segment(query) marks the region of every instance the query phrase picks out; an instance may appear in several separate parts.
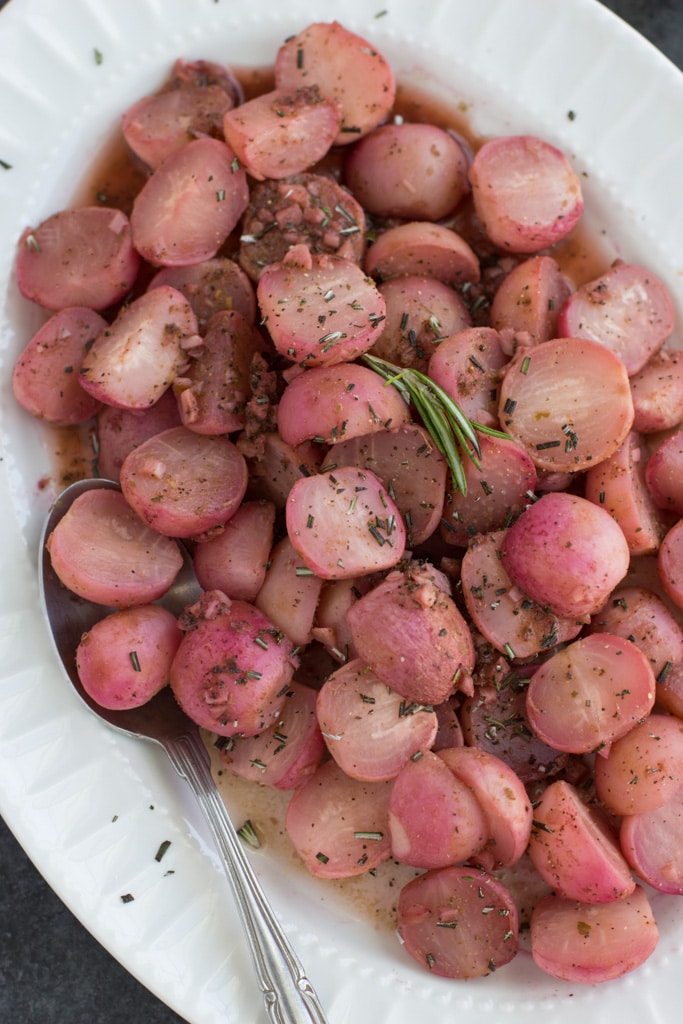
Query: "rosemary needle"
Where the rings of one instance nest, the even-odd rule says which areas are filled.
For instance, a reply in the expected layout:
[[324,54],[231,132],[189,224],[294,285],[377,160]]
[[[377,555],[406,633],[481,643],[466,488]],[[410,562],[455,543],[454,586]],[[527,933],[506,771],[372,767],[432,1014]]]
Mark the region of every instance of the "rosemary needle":
[[463,467],[463,456],[469,459],[480,469],[481,450],[478,432],[501,438],[508,438],[508,434],[469,419],[454,399],[441,387],[420,371],[410,368],[402,368],[378,357],[366,353],[361,357],[364,363],[398,390],[407,402],[414,406],[436,446],[446,459],[456,487],[464,496],[467,492],[467,485]]

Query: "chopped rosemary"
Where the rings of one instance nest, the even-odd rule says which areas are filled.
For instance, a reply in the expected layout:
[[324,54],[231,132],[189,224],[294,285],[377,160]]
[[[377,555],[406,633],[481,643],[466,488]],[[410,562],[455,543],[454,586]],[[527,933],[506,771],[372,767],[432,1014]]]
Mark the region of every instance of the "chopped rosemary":
[[365,840],[381,841],[384,837],[383,833],[378,831],[374,832],[357,831],[353,834],[356,839]]
[[168,850],[171,844],[171,840],[164,840],[160,845],[155,855],[155,861],[160,862],[163,858]]
[[247,819],[241,827],[237,830],[237,834],[242,841],[247,845],[255,849],[261,848],[261,841],[250,819]]
[[410,368],[402,368],[366,352],[362,358],[364,363],[395,387],[406,401],[413,404],[436,446],[445,457],[452,474],[454,485],[464,496],[467,492],[467,484],[463,467],[463,456],[471,459],[478,468],[481,454],[478,432],[505,438],[509,435],[468,419],[458,404],[446,391],[420,371]]
[[137,652],[133,650],[129,652],[129,656],[134,672],[140,672],[141,668]]

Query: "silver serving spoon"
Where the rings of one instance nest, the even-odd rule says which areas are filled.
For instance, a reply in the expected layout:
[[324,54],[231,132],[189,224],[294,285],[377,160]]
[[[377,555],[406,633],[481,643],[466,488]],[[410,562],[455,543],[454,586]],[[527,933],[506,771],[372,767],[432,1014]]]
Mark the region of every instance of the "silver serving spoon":
[[[77,482],[66,488],[54,502],[44,524],[40,545],[39,577],[42,606],[55,649],[67,677],[86,706],[107,724],[128,735],[157,743],[164,749],[177,772],[188,782],[210,826],[241,917],[269,1017],[276,1024],[328,1024],[315,991],[270,906],[247,858],[210,772],[210,759],[198,729],[179,708],[169,687],[165,687],[152,701],[138,709],[116,711],[102,708],[91,699],[80,684],[75,665],[75,651],[82,634],[106,613],[107,609],[79,598],[64,587],[55,574],[45,545],[49,535],[79,495],[92,488],[120,489],[109,480],[92,479]],[[200,591],[189,555],[183,546],[184,564],[164,604],[175,614],[198,597]]]

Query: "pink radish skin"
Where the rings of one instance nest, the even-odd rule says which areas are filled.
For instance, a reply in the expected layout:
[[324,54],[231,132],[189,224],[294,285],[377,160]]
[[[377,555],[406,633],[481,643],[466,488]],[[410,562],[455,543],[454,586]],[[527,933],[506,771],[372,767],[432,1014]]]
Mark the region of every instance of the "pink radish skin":
[[644,468],[644,478],[650,495],[659,508],[675,513],[678,517],[683,516],[683,430],[679,430],[665,438],[655,449]]
[[583,623],[576,617],[565,617],[556,615],[544,605],[537,603],[512,582],[503,565],[500,554],[508,532],[502,530],[475,536],[471,541],[462,561],[461,577],[465,604],[475,627],[497,650],[511,658],[528,658],[573,638],[580,632]]
[[226,113],[223,122],[224,138],[248,173],[257,180],[279,179],[302,172],[325,156],[338,134],[341,121],[341,111],[338,102],[323,98],[316,84],[311,83],[294,89],[279,89],[256,96]]
[[468,172],[476,211],[490,240],[502,250],[519,253],[535,253],[554,244],[567,235],[577,223],[584,208],[580,182],[565,155],[548,143],[530,134],[495,138],[484,143],[477,152]]
[[331,443],[380,430],[394,428],[410,421],[410,413],[407,405],[394,388],[387,388],[382,378],[367,367],[356,364],[343,364],[333,367],[318,367],[307,370],[292,379],[282,395],[278,411],[278,429],[283,440],[290,445],[297,445],[304,441],[319,438],[325,443]]
[[527,348],[518,348],[504,376],[499,397],[500,426],[524,446],[539,469],[573,473],[590,468],[615,452],[625,439],[633,423],[634,413],[628,378],[624,365],[618,357],[597,342],[562,337]]
[[247,403],[251,397],[250,372],[254,357],[266,347],[262,337],[253,325],[241,314],[231,310],[214,315],[207,325],[201,346],[196,347],[188,370],[176,378],[173,384],[183,424],[196,433],[207,435],[227,434],[245,428]]
[[681,519],[668,531],[662,540],[658,554],[658,562],[659,578],[666,596],[679,608],[683,609],[683,519]]
[[259,451],[248,460],[249,471],[248,496],[252,498],[271,502],[279,509],[284,508],[291,488],[296,481],[304,476],[313,475],[319,471],[325,450],[310,441],[304,441],[295,445],[288,444],[276,433],[267,433],[260,436]]
[[365,269],[368,274],[383,280],[399,276],[422,275],[432,277],[454,288],[466,282],[478,282],[480,278],[480,269],[477,257],[467,242],[459,234],[443,225],[420,221],[413,221],[386,229],[368,249],[365,258]]
[[550,778],[567,765],[567,756],[544,743],[532,732],[526,713],[526,687],[534,668],[533,664],[514,669],[502,656],[494,662],[481,666],[474,674],[475,689],[473,694],[465,698],[459,709],[459,716],[464,742],[468,747],[475,747],[496,756],[511,768],[525,785]]
[[657,352],[672,333],[675,319],[673,303],[665,286],[651,271],[639,266],[616,261],[609,270],[596,279],[581,286],[569,297],[561,310],[558,329],[561,336],[590,339],[606,346],[622,360],[630,376],[642,370],[649,358]]
[[547,744],[567,753],[584,754],[607,747],[626,734],[652,710],[655,698],[655,680],[650,663],[642,652],[629,640],[607,633],[595,633],[575,641],[557,652],[534,672],[527,690],[527,715],[533,731]]
[[536,490],[537,474],[533,462],[525,450],[513,440],[482,435],[480,439],[481,454],[478,468],[472,460],[464,460],[463,469],[468,491],[464,495],[449,478],[449,488],[446,494],[440,528],[441,537],[446,543],[466,547],[475,534],[486,534],[504,528],[510,517],[519,513],[528,501],[528,495]]
[[263,584],[272,545],[276,510],[274,504],[264,501],[247,501],[242,503],[235,513],[217,535],[196,546],[193,556],[193,562],[198,581],[204,590],[220,590],[230,598],[253,602]]
[[106,321],[95,312],[85,307],[71,307],[56,313],[33,335],[16,362],[12,376],[12,388],[15,399],[32,415],[60,426],[69,426],[84,422],[96,414],[100,408],[100,401],[84,391],[79,381],[79,372],[88,347],[106,325]]
[[306,567],[323,579],[342,579],[391,568],[402,558],[405,549],[406,533],[402,517],[383,484],[372,472],[342,466],[334,471],[300,479],[291,489],[286,506],[286,522],[289,539]]
[[340,667],[328,676],[318,694],[316,713],[328,750],[347,775],[362,781],[383,781],[395,778],[414,755],[429,749],[434,741],[438,726],[436,714],[424,706],[407,713],[405,699],[379,680],[363,661],[356,659]]
[[551,886],[557,895],[591,904],[609,902],[622,899],[634,892],[635,884],[629,865],[620,850],[616,836],[608,826],[606,818],[595,808],[584,803],[575,787],[563,780],[557,780],[548,787],[535,807],[528,852],[541,877]]
[[629,897],[606,904],[591,905],[551,894],[542,898],[534,909],[531,920],[532,955],[535,962],[544,972],[567,982],[592,984],[614,980],[642,965],[655,950],[658,940],[658,929],[645,891],[639,886]]
[[438,756],[461,782],[465,783],[472,791],[484,815],[488,836],[486,846],[478,852],[474,858],[479,865],[488,870],[492,870],[512,865],[521,857],[528,845],[532,824],[532,807],[523,784],[515,772],[498,757],[486,751],[470,747],[463,746],[439,751]]
[[96,603],[116,608],[147,604],[160,598],[169,589],[182,565],[182,556],[175,541],[152,530],[137,517],[120,492],[107,489],[93,489],[79,496],[48,538],[47,545],[53,568],[64,585],[81,597]]
[[76,306],[84,306],[97,312],[107,309],[123,299],[135,283],[141,259],[133,246],[130,220],[121,210],[102,207],[82,207],[58,212],[35,228],[26,228],[19,241],[16,268],[18,288],[22,295],[47,309],[55,311]]
[[437,126],[423,123],[382,124],[355,146],[345,161],[344,176],[347,186],[369,212],[384,217],[436,221],[445,217],[454,209],[469,190],[466,173],[467,159],[461,146],[452,135]]
[[310,873],[320,878],[344,878],[366,873],[388,859],[391,853],[388,826],[388,803],[392,784],[388,782],[361,782],[346,775],[334,760],[322,764],[310,778],[295,791],[287,809],[285,820],[286,830],[297,852]]
[[683,858],[681,854],[683,847],[683,786],[661,807],[638,814],[625,816],[621,820],[619,835],[622,850],[628,862],[641,879],[658,891],[679,895],[683,894]]
[[463,682],[459,674],[471,672],[474,665],[474,648],[470,630],[449,593],[444,589],[447,585],[444,578],[428,564],[421,566],[414,562],[405,572],[395,571],[353,604],[347,613],[347,621],[356,650],[379,678],[409,701],[419,704],[437,705],[447,699]]
[[315,716],[316,691],[296,681],[292,681],[285,696],[282,709],[275,723],[258,735],[251,737],[233,737],[219,744],[220,761],[230,773],[259,784],[282,790],[295,790],[311,777],[321,762],[325,751],[325,746]]
[[398,861],[420,868],[437,868],[463,862],[477,855],[488,839],[487,821],[477,798],[468,784],[454,775],[437,755],[424,750],[417,760],[408,759],[394,779],[389,802],[389,824],[392,854]]
[[114,612],[98,622],[82,637],[76,652],[76,664],[79,678],[86,692],[101,706],[116,710],[124,710],[142,706],[168,684],[171,664],[182,637],[174,616],[163,607],[156,605],[145,605]]
[[613,743],[606,757],[596,758],[594,774],[597,797],[611,814],[628,815],[653,810],[665,804],[683,783],[683,722],[676,717],[655,713],[633,727],[625,736]]
[[468,867],[453,866],[427,872],[402,888],[398,908],[398,931],[407,952],[420,964],[434,974],[444,977],[462,979],[484,977],[508,963],[516,955],[519,943],[517,910],[510,894],[504,884],[485,872]]
[[245,171],[234,166],[235,154],[224,142],[209,138],[199,138],[188,143],[165,159],[136,196],[131,217],[134,244],[140,255],[155,266],[185,266],[213,258],[237,224],[248,203],[248,188]]
[[196,537],[226,523],[237,510],[245,493],[247,482],[246,461],[228,437],[199,435],[182,426],[167,430],[145,441],[127,456],[121,468],[121,486],[126,499],[141,519],[160,533],[177,537]]
[[255,736],[278,721],[297,661],[292,644],[263,613],[247,602],[231,601],[218,591],[203,592],[199,601],[184,612],[179,622],[185,633],[171,665],[170,683],[178,702],[189,718],[202,727],[223,736]]
[[309,25],[301,32],[287,39],[278,51],[275,63],[275,82],[278,89],[293,89],[315,83],[323,96],[341,106],[342,118],[338,134],[334,140],[336,145],[347,145],[355,142],[382,122],[393,106],[396,87],[392,69],[381,53],[366,40],[334,21],[330,23],[317,22]]
[[502,563],[513,582],[531,598],[560,617],[584,619],[600,608],[612,590],[627,574],[630,559],[627,541],[617,523],[603,508],[583,498],[564,492],[545,494],[527,509],[507,531],[501,550]]
[[80,385],[95,398],[107,404],[129,409],[145,409],[155,404],[172,383],[187,361],[187,350],[200,343],[196,318],[184,295],[167,286],[160,286],[142,295],[121,311],[111,326],[104,326],[82,362],[79,378]]

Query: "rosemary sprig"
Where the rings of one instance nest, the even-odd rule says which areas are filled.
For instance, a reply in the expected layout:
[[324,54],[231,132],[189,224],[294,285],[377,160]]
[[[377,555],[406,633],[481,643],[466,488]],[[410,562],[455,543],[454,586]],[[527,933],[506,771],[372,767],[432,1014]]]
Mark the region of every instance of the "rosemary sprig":
[[402,368],[367,352],[362,357],[363,362],[390,384],[394,386],[408,403],[413,405],[439,451],[443,454],[450,468],[455,486],[464,496],[467,492],[467,484],[463,467],[463,456],[470,459],[479,470],[481,451],[478,432],[501,438],[509,438],[508,434],[469,419],[454,399],[442,388],[423,373],[413,368]]

